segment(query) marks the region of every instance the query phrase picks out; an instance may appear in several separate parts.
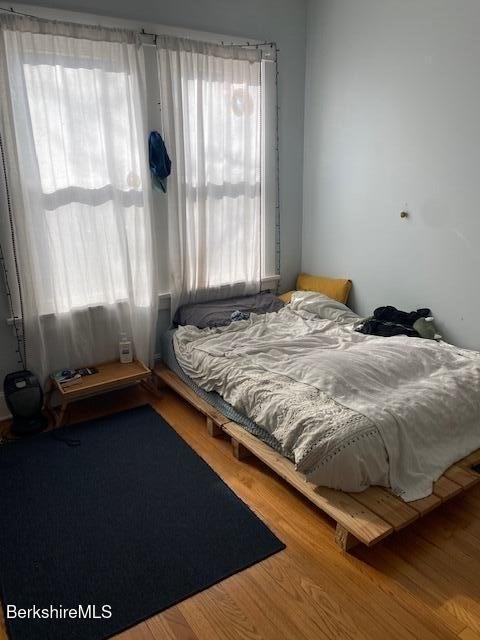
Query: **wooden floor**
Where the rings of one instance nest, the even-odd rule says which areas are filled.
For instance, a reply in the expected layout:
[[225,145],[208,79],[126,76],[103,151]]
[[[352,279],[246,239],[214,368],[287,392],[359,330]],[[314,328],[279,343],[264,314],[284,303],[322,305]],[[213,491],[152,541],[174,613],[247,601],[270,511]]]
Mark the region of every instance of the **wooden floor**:
[[[227,439],[212,439],[206,434],[204,417],[168,390],[158,399],[140,387],[80,402],[72,408],[72,420],[79,420],[149,402],[267,524],[286,545],[287,549],[117,636],[120,640],[238,640],[365,639],[371,640],[402,639],[436,640],[443,639],[480,640],[480,485],[371,548],[361,547],[346,555],[334,543],[331,522],[253,457],[241,462],[233,458]],[[6,640],[4,628],[0,626],[0,640]]]

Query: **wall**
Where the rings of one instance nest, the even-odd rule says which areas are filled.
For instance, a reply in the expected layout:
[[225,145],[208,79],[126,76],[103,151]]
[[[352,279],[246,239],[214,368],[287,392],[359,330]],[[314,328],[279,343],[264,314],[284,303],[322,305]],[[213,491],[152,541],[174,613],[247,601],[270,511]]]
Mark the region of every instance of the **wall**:
[[[304,172],[303,270],[353,278],[354,284],[353,304],[361,314],[369,314],[377,305],[390,304],[407,309],[430,305],[447,340],[480,350],[480,298],[477,285],[480,274],[480,223],[479,206],[480,184],[480,4],[475,0],[309,0],[307,16],[307,51]],[[401,221],[399,214],[406,207],[411,216]]]
[[[38,6],[103,15],[142,22],[147,32],[152,23],[212,32],[247,39],[276,41],[280,49],[280,74],[279,95],[280,117],[281,224],[282,230],[281,253],[281,287],[285,291],[292,287],[300,267],[301,243],[302,189],[304,90],[305,53],[305,24],[306,0],[181,0],[138,0],[131,2],[124,0],[102,0],[101,4],[93,0],[36,0]],[[0,381],[15,362],[15,342],[10,337],[10,331],[3,326],[2,300],[0,300]],[[159,328],[163,328],[168,322],[168,314],[164,310],[160,316]],[[21,12],[23,5],[15,2],[14,7]]]

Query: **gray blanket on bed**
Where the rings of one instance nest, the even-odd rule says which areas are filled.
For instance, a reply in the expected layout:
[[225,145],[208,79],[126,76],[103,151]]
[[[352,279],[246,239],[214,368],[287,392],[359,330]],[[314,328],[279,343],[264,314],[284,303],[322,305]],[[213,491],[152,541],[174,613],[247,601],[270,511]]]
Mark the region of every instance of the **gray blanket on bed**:
[[261,314],[277,311],[283,307],[284,303],[276,296],[270,292],[263,292],[258,294],[192,304],[188,304],[181,306],[176,312],[172,322],[178,325],[190,325],[195,326],[201,329],[208,327],[216,327],[228,325],[232,320],[232,313],[236,311],[248,314],[252,313]]

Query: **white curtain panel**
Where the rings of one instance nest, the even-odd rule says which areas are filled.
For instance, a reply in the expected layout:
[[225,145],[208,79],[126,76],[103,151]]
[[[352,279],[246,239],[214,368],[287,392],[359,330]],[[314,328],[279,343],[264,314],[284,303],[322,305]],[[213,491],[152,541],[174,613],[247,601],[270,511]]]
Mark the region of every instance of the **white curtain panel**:
[[133,32],[63,23],[55,23],[7,15],[0,17],[0,100],[2,115],[1,127],[8,149],[8,170],[14,210],[15,231],[22,290],[28,366],[43,377],[57,369],[93,364],[117,358],[119,332],[124,331],[133,339],[136,356],[149,363],[153,357],[157,308],[156,264],[146,143],[143,58]]
[[172,175],[168,183],[168,207],[170,286],[172,298],[172,314],[181,303],[259,291],[261,276],[261,53],[257,50],[213,45],[169,37],[157,38],[157,47],[163,131],[167,148],[172,160]]

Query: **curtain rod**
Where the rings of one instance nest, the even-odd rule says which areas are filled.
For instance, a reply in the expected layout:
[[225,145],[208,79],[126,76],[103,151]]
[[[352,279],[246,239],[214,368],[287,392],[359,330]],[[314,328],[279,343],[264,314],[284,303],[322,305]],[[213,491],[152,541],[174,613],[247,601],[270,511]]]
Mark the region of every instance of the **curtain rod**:
[[[273,49],[278,53],[279,51],[275,41],[264,41],[256,43],[251,43],[249,40],[244,43],[227,43],[222,40],[219,44],[222,46],[248,48],[253,48],[258,49],[264,47],[269,47]],[[49,19],[24,12],[17,11],[12,6],[8,9],[0,6],[0,11],[7,13],[42,21],[49,21]],[[156,44],[156,38],[167,36],[167,34],[160,34],[152,32],[148,32],[143,28],[139,31],[135,32],[139,35],[154,37]],[[126,31],[134,31],[136,30],[130,30],[126,29]],[[103,27],[105,25],[95,25]]]
[[12,13],[18,15],[26,17],[34,18],[35,19],[39,19],[38,16],[36,16],[29,14],[21,12],[19,12],[13,9],[13,7],[11,7],[8,9],[6,9],[2,7],[0,7],[0,10],[8,13]]

